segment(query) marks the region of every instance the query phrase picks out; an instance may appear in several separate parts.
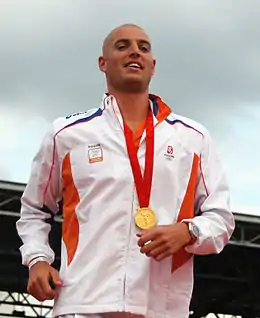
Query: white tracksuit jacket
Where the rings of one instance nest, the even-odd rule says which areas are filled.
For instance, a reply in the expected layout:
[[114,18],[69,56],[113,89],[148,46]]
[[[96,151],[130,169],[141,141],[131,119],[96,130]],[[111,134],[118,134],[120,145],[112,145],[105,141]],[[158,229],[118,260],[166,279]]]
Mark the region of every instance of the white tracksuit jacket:
[[[43,256],[52,264],[55,256],[48,243],[49,223],[45,221],[52,216],[42,208],[46,205],[53,213],[57,213],[58,207],[57,202],[63,199],[62,257],[60,275],[63,284],[54,305],[54,315],[99,313],[123,311],[156,318],[187,318],[189,314],[189,307],[193,286],[193,254],[219,253],[227,243],[234,229],[234,219],[229,206],[229,191],[223,171],[209,134],[203,126],[191,120],[172,113],[164,120],[157,125],[158,107],[166,107],[162,100],[151,94],[151,105],[154,115],[155,135],[154,168],[150,203],[158,218],[158,225],[169,224],[184,220],[189,220],[197,225],[200,231],[200,236],[196,243],[181,250],[171,258],[157,262],[140,253],[136,235],[139,231],[134,222],[134,217],[138,204],[134,181],[126,146],[121,115],[114,97],[105,95],[100,108],[55,120],[51,129],[47,134],[33,162],[31,175],[22,199],[21,217],[17,223],[17,230],[23,242],[21,249],[23,264],[27,265],[34,257]],[[138,155],[141,168],[144,169],[145,153],[145,131],[140,142]]]

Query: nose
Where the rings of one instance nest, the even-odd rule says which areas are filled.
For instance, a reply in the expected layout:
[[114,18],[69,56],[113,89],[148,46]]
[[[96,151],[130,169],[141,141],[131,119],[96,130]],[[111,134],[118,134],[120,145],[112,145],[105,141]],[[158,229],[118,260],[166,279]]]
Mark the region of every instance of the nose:
[[132,44],[131,42],[130,51],[130,55],[131,57],[135,57],[135,58],[140,56],[140,51],[138,43],[133,42]]

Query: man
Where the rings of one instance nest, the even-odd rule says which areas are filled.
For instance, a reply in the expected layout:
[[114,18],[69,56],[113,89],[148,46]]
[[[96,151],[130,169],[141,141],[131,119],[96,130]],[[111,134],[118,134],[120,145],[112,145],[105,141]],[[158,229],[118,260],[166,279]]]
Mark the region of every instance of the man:
[[[208,132],[198,123],[173,113],[160,97],[149,94],[149,83],[156,67],[149,38],[140,27],[127,24],[114,29],[104,41],[102,55],[99,59],[99,68],[106,75],[107,91],[99,108],[57,119],[46,136],[34,161],[31,176],[22,199],[21,217],[17,224],[18,232],[23,242],[21,249],[23,263],[29,267],[28,292],[41,301],[55,298],[53,316],[76,317],[87,317],[91,315],[97,317],[168,317],[185,318],[189,316],[189,306],[193,285],[193,254],[219,253],[227,243],[234,229],[234,219],[229,207],[229,192],[223,172]],[[63,204],[62,260],[59,274],[51,265],[54,259],[54,254],[48,243],[49,224],[48,219],[59,210],[57,203],[62,200]]]

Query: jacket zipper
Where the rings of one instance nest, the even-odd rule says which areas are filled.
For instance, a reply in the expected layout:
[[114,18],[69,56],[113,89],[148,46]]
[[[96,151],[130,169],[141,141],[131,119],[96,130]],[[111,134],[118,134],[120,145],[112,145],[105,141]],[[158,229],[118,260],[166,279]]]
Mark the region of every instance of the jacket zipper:
[[[131,210],[130,223],[128,237],[129,237],[127,247],[127,249],[125,257],[125,270],[123,282],[123,298],[124,306],[125,308],[126,292],[126,285],[127,277],[126,273],[127,267],[127,263],[129,250],[129,246],[131,237],[130,236],[131,232],[132,216],[132,212]],[[135,185],[135,184],[136,183],[133,183],[132,200],[132,209],[133,211],[134,203]],[[142,136],[140,141],[139,148],[143,144],[146,138],[146,135],[145,138],[142,139]],[[123,133],[123,130],[121,125],[119,121],[119,123]],[[117,118],[118,120],[118,117]]]

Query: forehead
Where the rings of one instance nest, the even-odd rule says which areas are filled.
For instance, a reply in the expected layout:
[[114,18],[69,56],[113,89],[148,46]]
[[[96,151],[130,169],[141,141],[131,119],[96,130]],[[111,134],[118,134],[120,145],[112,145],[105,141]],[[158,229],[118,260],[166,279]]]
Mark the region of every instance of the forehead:
[[146,41],[150,43],[150,40],[148,36],[145,31],[140,28],[132,26],[126,26],[117,29],[113,31],[112,32],[108,37],[107,42],[108,46],[112,46],[115,43],[121,40],[121,39],[133,41],[139,41],[141,40]]
[[150,40],[146,32],[141,28],[137,26],[132,26],[126,25],[117,28],[112,31],[105,39],[102,47],[103,55],[106,55],[110,53],[113,48],[115,44],[116,43],[121,40],[138,41],[145,41],[150,43]]

